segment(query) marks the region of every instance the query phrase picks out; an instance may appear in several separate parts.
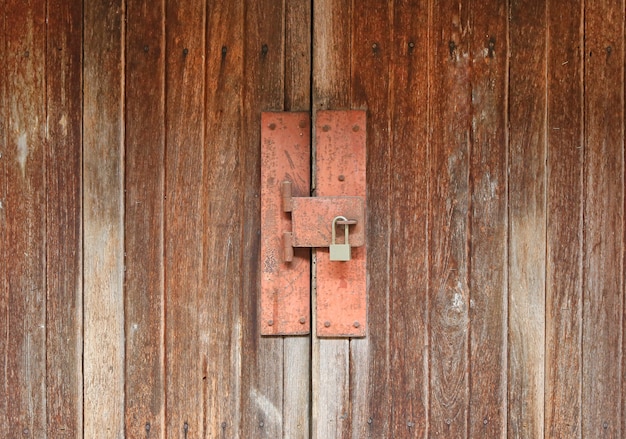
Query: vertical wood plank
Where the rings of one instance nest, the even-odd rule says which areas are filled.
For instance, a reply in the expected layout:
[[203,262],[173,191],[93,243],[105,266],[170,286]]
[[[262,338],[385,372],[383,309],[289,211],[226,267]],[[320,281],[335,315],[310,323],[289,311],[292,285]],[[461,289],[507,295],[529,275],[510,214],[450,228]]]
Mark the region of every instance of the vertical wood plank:
[[124,5],[122,0],[112,0],[103,2],[84,2],[84,70],[83,115],[84,119],[83,168],[84,286],[84,437],[120,438],[124,436],[124,316],[123,284],[124,270],[123,169],[124,120],[123,113],[124,91],[123,80],[124,64],[123,49],[124,27]]
[[515,438],[542,437],[544,433],[544,379],[545,321],[545,249],[546,226],[545,197],[546,123],[545,119],[546,103],[546,16],[545,4],[529,1],[511,0],[510,7],[510,126],[509,149],[510,161],[509,196],[509,346],[508,435]]
[[[285,2],[285,85],[284,110],[289,111],[309,111],[311,104],[311,81],[312,55],[311,51],[312,31],[312,9],[311,0],[293,0]],[[284,342],[283,361],[284,374],[283,421],[283,439],[306,439],[310,438],[311,364],[311,341],[310,337],[287,337]]]
[[248,353],[242,351],[242,317],[241,303],[242,287],[241,276],[242,220],[239,215],[243,199],[241,176],[245,169],[243,165],[242,117],[243,51],[244,42],[243,27],[243,2],[208,2],[207,7],[207,36],[206,105],[204,174],[203,179],[204,253],[206,261],[203,265],[203,288],[206,292],[207,306],[201,324],[202,331],[200,335],[205,361],[203,375],[205,414],[205,436],[218,438],[227,437],[238,437],[241,419],[241,372]]
[[582,1],[553,0],[548,3],[547,20],[548,43],[547,56],[547,139],[548,145],[547,168],[547,184],[546,277],[545,430],[545,437],[582,438],[581,420],[584,409],[582,398],[582,352],[581,348],[582,320],[582,276],[583,150],[583,70]]
[[350,340],[351,422],[351,438],[383,437],[390,428],[390,396],[388,384],[391,380],[389,351],[390,249],[390,150],[390,116],[393,96],[390,92],[390,65],[394,35],[391,21],[393,2],[353,1],[351,75],[351,107],[355,109],[367,109],[367,220],[367,272],[376,274],[368,278],[368,333],[366,338]]
[[325,109],[350,109],[350,70],[348,61],[351,57],[352,43],[351,37],[352,21],[352,0],[318,0],[313,3],[313,52],[312,67],[313,75],[312,80],[313,102],[314,110]]
[[312,0],[292,0],[285,3],[285,80],[285,111],[310,111],[311,95],[311,84],[312,54],[311,50],[312,34]]
[[430,150],[430,188],[429,248],[431,257],[429,294],[430,320],[430,402],[429,433],[432,438],[466,437],[468,422],[468,377],[469,263],[468,258],[470,193],[469,164],[471,149],[471,124],[470,43],[469,38],[470,15],[468,2],[436,1],[432,4],[431,50],[435,51],[431,67]]
[[46,226],[47,244],[46,262],[47,266],[47,339],[46,348],[47,370],[47,427],[49,435],[55,437],[82,437],[82,320],[83,316],[82,299],[82,59],[82,30],[83,10],[81,2],[67,2],[56,0],[48,0],[47,19],[48,23],[46,55],[47,71],[46,83],[47,105],[47,167],[46,176],[47,198]]
[[621,386],[623,379],[621,365],[623,359],[621,334],[624,296],[623,292],[624,148],[624,1],[601,1],[585,2],[585,45],[584,72],[585,87],[584,230],[584,246],[583,267],[584,273],[583,302],[583,394],[582,437],[607,438],[624,437],[621,428]]
[[[313,4],[313,79],[312,89],[313,117],[315,126],[315,111],[326,109],[351,109],[351,75],[350,62],[352,50],[352,0],[316,0]],[[350,371],[349,340],[318,339],[313,325],[312,330],[312,437],[322,439],[333,437],[349,437],[350,427],[348,417],[350,410]],[[312,298],[313,313],[311,321],[316,321],[315,308],[315,277],[313,281]],[[315,157],[315,146],[313,146],[313,157]],[[313,170],[317,166],[313,163]]]
[[395,0],[393,13],[392,72],[391,142],[391,186],[389,196],[391,201],[390,248],[391,259],[390,274],[389,334],[390,340],[390,365],[389,386],[391,414],[390,429],[392,437],[427,438],[428,429],[428,252],[429,165],[428,161],[429,97],[429,33],[430,17],[429,2],[422,0]]
[[7,1],[3,13],[6,24],[5,48],[6,52],[6,116],[6,151],[1,160],[5,161],[6,195],[3,208],[6,227],[3,247],[7,246],[2,264],[6,274],[6,314],[3,318],[3,336],[7,344],[3,359],[3,393],[6,397],[6,416],[0,423],[6,423],[7,437],[21,437],[25,435],[46,436],[47,413],[46,388],[46,234],[46,197],[45,164],[46,150],[45,127],[46,114],[45,101],[45,1]]
[[[284,381],[283,360],[283,339],[275,337],[261,337],[257,327],[257,309],[259,297],[260,279],[259,275],[260,225],[260,112],[268,110],[282,110],[284,106],[284,61],[285,57],[284,44],[284,3],[272,0],[246,2],[244,14],[245,29],[244,60],[245,77],[243,87],[244,100],[243,115],[243,153],[245,170],[241,175],[241,184],[244,189],[242,209],[237,213],[243,225],[242,246],[239,253],[242,263],[242,315],[246,317],[246,324],[243,328],[243,351],[248,357],[242,371],[242,421],[239,432],[240,437],[279,438],[283,433],[283,385]],[[224,424],[226,435],[233,435],[230,423]]]
[[311,370],[310,337],[290,337],[285,340],[284,347],[284,400],[283,439],[295,438],[308,439],[310,430]]
[[166,112],[165,125],[166,141],[165,164],[165,293],[166,437],[200,438],[204,436],[203,415],[203,371],[206,359],[200,349],[199,341],[201,336],[200,320],[206,309],[202,285],[203,243],[202,189],[204,156],[205,78],[205,2],[201,0],[168,1],[166,3]]
[[469,377],[470,387],[468,436],[474,438],[487,438],[506,437],[507,339],[507,154],[506,142],[508,67],[507,2],[492,0],[472,4],[471,44],[472,74],[472,140],[470,166],[471,206],[469,263],[470,267],[469,280],[470,291],[469,302],[470,330]]
[[126,438],[162,437],[164,420],[164,349],[163,342],[164,320],[164,263],[163,259],[164,197],[164,154],[165,144],[164,121],[164,60],[165,56],[164,27],[164,3],[143,0],[128,2],[126,14],[126,86],[125,103],[126,115],[125,176],[125,279],[124,288],[126,348],[125,377],[125,395],[126,403],[125,424]]
[[[8,134],[7,130],[8,118],[7,77],[8,53],[6,49],[6,16],[4,13],[0,18],[0,239],[2,243],[7,242],[7,226],[6,207],[8,191]],[[8,336],[8,327],[5,323],[0,327],[0,359],[0,365],[3,371],[0,377],[0,388],[2,392],[0,398],[0,436],[7,437],[9,433],[8,414],[8,366],[6,361],[9,347]],[[6,263],[8,255],[7,245],[3,245],[0,249],[0,259],[2,263],[0,270],[0,318],[7,323],[9,318],[8,274]],[[5,12],[7,0],[0,0],[1,9]]]

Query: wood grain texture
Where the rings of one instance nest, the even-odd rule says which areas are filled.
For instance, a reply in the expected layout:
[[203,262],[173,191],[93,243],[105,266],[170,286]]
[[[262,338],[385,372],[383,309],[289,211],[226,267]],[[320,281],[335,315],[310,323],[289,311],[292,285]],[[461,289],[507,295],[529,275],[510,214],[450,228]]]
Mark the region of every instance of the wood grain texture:
[[[315,124],[317,110],[332,109],[351,109],[351,61],[352,18],[353,2],[349,0],[318,0],[313,3],[313,77],[312,92],[313,124]],[[317,338],[314,326],[312,330],[312,437],[322,439],[333,437],[350,437],[350,423],[348,417],[351,413],[350,404],[350,348],[348,340],[322,340]],[[316,313],[315,270],[313,270],[312,305],[312,321],[316,321]],[[314,183],[316,164],[314,160],[312,164]],[[355,392],[364,392],[366,389],[354,387]],[[313,145],[313,157],[315,157],[315,145]]]
[[46,84],[47,138],[46,171],[46,222],[47,306],[46,310],[47,332],[46,352],[47,368],[47,430],[50,437],[80,437],[82,433],[82,388],[83,384],[82,367],[82,321],[83,317],[82,298],[82,66],[82,28],[83,12],[82,3],[49,0],[47,8]]
[[[260,111],[283,110],[285,97],[284,70],[285,55],[284,46],[284,3],[270,0],[262,0],[254,2],[247,2],[244,11],[245,33],[244,52],[244,69],[246,73],[243,85],[243,119],[242,148],[245,170],[241,175],[241,186],[243,190],[243,202],[238,213],[242,231],[242,244],[239,255],[243,264],[241,276],[243,294],[241,308],[245,321],[242,331],[242,350],[246,356],[246,361],[242,367],[242,421],[239,432],[240,437],[279,438],[283,433],[283,391],[284,373],[282,365],[284,359],[282,338],[272,337],[261,337],[257,327],[257,308],[259,300],[260,276],[259,256],[260,248]],[[229,422],[226,422],[226,435],[233,435]]]
[[390,266],[389,341],[390,371],[389,375],[390,413],[389,430],[393,437],[427,438],[428,429],[428,252],[429,164],[428,160],[429,98],[429,64],[430,60],[429,39],[430,12],[428,0],[395,0],[393,7],[393,22],[394,36],[392,40],[391,65],[391,145],[390,157],[391,177],[389,194],[391,206],[390,241]]
[[290,337],[285,340],[283,354],[284,382],[283,439],[295,438],[308,439],[310,436],[311,408],[311,341],[310,337]]
[[430,186],[429,249],[431,256],[429,287],[430,353],[430,398],[429,435],[434,438],[464,437],[467,431],[469,394],[468,381],[469,263],[469,237],[470,182],[469,168],[471,149],[471,115],[470,8],[467,2],[442,1],[433,3],[430,50],[434,53],[431,69],[430,144]]
[[5,163],[6,192],[3,209],[6,227],[2,246],[7,248],[2,264],[6,277],[5,301],[6,313],[2,318],[6,350],[2,359],[3,380],[2,391],[6,398],[6,411],[0,423],[5,423],[7,437],[21,437],[25,435],[45,437],[47,426],[46,357],[46,197],[45,78],[45,3],[40,1],[25,2],[7,0],[4,11],[6,30],[5,44],[6,62],[6,111],[5,116],[6,140]]
[[326,109],[350,109],[350,69],[352,16],[353,0],[318,0],[313,3],[313,34],[312,92],[313,110]]
[[164,321],[164,237],[164,203],[165,105],[164,101],[165,75],[164,2],[133,1],[126,4],[125,75],[126,92],[125,97],[125,196],[124,200],[125,240],[125,280],[124,287],[126,350],[125,361],[125,435],[130,438],[160,437],[164,435],[164,407],[165,403],[164,384],[164,348],[163,343]]
[[312,36],[312,0],[292,0],[285,3],[285,88],[284,111],[309,111],[311,103],[311,84],[312,52],[311,48]]
[[[312,37],[312,0],[292,0],[285,3],[285,88],[284,111],[309,111],[311,107],[311,79],[312,57],[311,43]],[[311,341],[310,337],[288,337],[284,339],[283,360],[284,378],[283,415],[283,439],[306,439],[310,438],[311,390]]]
[[352,109],[367,109],[367,146],[366,150],[367,168],[367,272],[377,274],[369,277],[367,301],[368,329],[367,338],[350,340],[350,371],[351,389],[360,389],[350,393],[351,407],[351,438],[378,437],[384,436],[390,427],[390,396],[388,384],[390,380],[389,334],[390,266],[390,186],[391,152],[390,117],[393,104],[390,100],[390,63],[393,47],[394,33],[390,22],[392,2],[361,1],[353,2],[352,21],[351,85],[350,94]]
[[121,0],[113,0],[102,2],[86,2],[84,6],[84,35],[83,138],[84,317],[84,437],[120,438],[124,436],[124,310],[123,289],[124,267],[123,177],[124,129],[123,104],[123,25],[124,13]]
[[243,319],[241,306],[242,292],[240,251],[243,245],[241,232],[243,225],[240,216],[243,194],[241,179],[245,169],[242,143],[242,98],[244,37],[243,2],[211,2],[207,8],[206,85],[205,151],[203,182],[203,214],[205,227],[203,231],[203,250],[206,260],[202,269],[204,297],[207,304],[201,319],[202,334],[200,338],[204,364],[203,376],[205,437],[237,437],[241,423],[242,369],[246,356],[242,349],[242,331]]
[[204,174],[205,60],[205,2],[200,0],[166,1],[166,110],[165,125],[166,141],[165,164],[165,315],[166,437],[200,438],[204,436],[203,413],[203,378],[206,359],[201,351],[199,341],[203,335],[200,328],[201,318],[207,312],[202,283],[203,243],[202,183]]
[[547,182],[546,279],[545,430],[546,437],[582,438],[581,421],[583,408],[582,393],[582,353],[581,349],[582,319],[582,279],[583,149],[583,91],[582,74],[583,36],[581,31],[582,15],[582,2],[554,0],[548,3],[547,97]]
[[470,51],[472,66],[472,119],[470,171],[471,197],[469,259],[470,268],[469,279],[470,290],[469,303],[470,329],[469,377],[470,385],[468,438],[488,438],[505,437],[507,428],[506,400],[507,382],[506,372],[507,362],[507,228],[507,127],[508,47],[507,22],[508,12],[506,2],[492,0],[472,4],[471,41]]
[[584,193],[585,197],[583,234],[584,238],[583,268],[584,272],[583,303],[583,368],[582,399],[584,407],[582,414],[582,437],[611,438],[623,437],[621,408],[622,364],[622,334],[624,295],[623,291],[624,155],[624,1],[598,1],[585,3],[585,53],[584,64],[585,96]]
[[[6,206],[8,190],[8,167],[7,163],[8,151],[8,135],[7,131],[8,117],[7,80],[7,59],[8,53],[6,49],[6,22],[4,14],[0,20],[0,242],[7,242],[7,227]],[[9,426],[7,421],[8,409],[8,381],[6,360],[9,347],[7,322],[9,317],[8,274],[5,261],[8,255],[7,246],[3,245],[0,249],[0,260],[2,264],[0,271],[0,317],[4,323],[0,327],[0,358],[4,359],[0,361],[4,371],[0,376],[0,437],[7,437],[9,433]],[[1,10],[6,11],[6,0],[0,0]]]
[[545,331],[545,250],[546,224],[545,199],[546,123],[545,119],[546,103],[546,14],[545,5],[529,1],[512,1],[511,5],[510,38],[510,116],[509,155],[510,167],[509,190],[509,356],[508,360],[509,438],[542,437],[544,429],[544,389],[545,373],[544,369]]

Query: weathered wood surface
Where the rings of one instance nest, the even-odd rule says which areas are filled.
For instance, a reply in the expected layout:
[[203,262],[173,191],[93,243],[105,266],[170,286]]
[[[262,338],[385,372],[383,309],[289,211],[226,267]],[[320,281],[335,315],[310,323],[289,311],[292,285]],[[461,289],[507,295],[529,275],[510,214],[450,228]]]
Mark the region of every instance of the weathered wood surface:
[[367,337],[350,341],[350,360],[351,410],[350,417],[351,438],[376,437],[384,436],[390,427],[390,403],[389,383],[391,377],[389,349],[390,325],[389,305],[390,297],[390,239],[391,227],[390,207],[391,133],[389,129],[392,108],[390,66],[393,50],[394,31],[391,27],[392,2],[355,2],[352,12],[352,37],[350,107],[367,110],[367,146],[366,157],[368,182],[366,206],[367,242],[367,272],[378,274],[373,277],[369,276],[367,314],[368,324]]
[[469,216],[471,191],[469,169],[471,149],[471,94],[470,9],[468,4],[446,1],[432,10],[432,40],[430,48],[434,55],[430,73],[431,79],[429,158],[430,169],[429,248],[430,257],[429,276],[429,360],[430,364],[429,435],[436,438],[465,437],[468,425],[469,388],[468,384],[469,314],[470,297],[468,244],[470,240]]
[[124,84],[123,43],[124,25],[123,4],[122,0],[112,0],[103,2],[85,2],[84,8],[83,151],[84,307],[83,387],[84,399],[84,437],[122,438],[124,434],[124,336],[124,168],[123,164],[124,144]]
[[389,406],[389,430],[393,437],[427,438],[429,413],[428,376],[428,257],[429,251],[428,230],[429,176],[428,146],[429,106],[429,70],[432,60],[429,44],[429,6],[427,1],[419,0],[395,1],[393,15],[393,36],[391,40],[390,113],[391,136],[390,167],[390,216],[389,249],[390,255],[389,296]]
[[546,293],[545,414],[545,436],[550,437],[566,437],[575,439],[582,437],[582,413],[584,409],[582,397],[582,297],[583,275],[582,271],[583,168],[584,147],[583,132],[583,36],[582,30],[583,15],[580,1],[554,0],[548,2],[547,18],[547,123],[546,216]]
[[624,329],[624,263],[624,22],[624,1],[592,1],[585,4],[584,83],[584,152],[583,265],[583,304],[582,353],[583,360],[582,381],[582,437],[609,438],[625,437],[622,430],[623,414],[622,388],[624,379],[622,365],[622,340]]
[[46,173],[46,269],[47,276],[46,319],[46,344],[47,432],[50,437],[82,437],[82,418],[83,377],[82,350],[83,295],[82,284],[82,111],[82,34],[83,10],[82,3],[59,0],[50,0],[47,7],[46,88],[47,136]]
[[[8,120],[7,115],[8,103],[6,82],[7,68],[6,33],[6,20],[0,20],[0,242],[7,242],[7,227],[6,206],[8,190],[8,167],[6,157],[8,157],[8,139],[7,126]],[[8,319],[9,314],[8,282],[8,273],[5,264],[8,253],[6,245],[1,245],[0,250],[0,257],[3,265],[0,269],[0,318]],[[9,426],[6,421],[8,410],[8,397],[0,397],[0,435],[7,437]],[[8,339],[0,336],[0,358],[6,359],[9,347]],[[6,388],[6,374],[0,377],[0,386]],[[6,0],[0,0],[3,12],[6,7]],[[2,365],[6,368],[6,360],[2,360]]]
[[125,69],[125,137],[124,169],[125,273],[124,285],[125,371],[125,436],[131,438],[164,437],[165,394],[164,347],[164,208],[165,104],[164,100],[165,86],[164,66],[165,62],[164,6],[162,2],[134,1],[126,4]]
[[[0,259],[0,437],[309,437],[622,437],[626,426],[624,363],[624,1],[475,2],[446,0],[237,2],[112,1],[81,2],[0,0]],[[368,109],[369,334],[361,341],[260,337],[257,325],[259,274],[259,117],[263,110],[317,109]]]
[[166,106],[165,129],[166,136],[164,213],[165,219],[165,345],[166,437],[202,438],[204,429],[203,370],[206,366],[206,358],[200,347],[208,328],[201,328],[202,316],[207,313],[206,290],[202,283],[204,225],[203,221],[202,188],[204,170],[205,64],[205,44],[206,6],[203,0],[166,1],[166,51],[165,58],[166,91],[165,100]]
[[1,245],[5,249],[1,269],[6,273],[1,310],[3,348],[0,362],[3,411],[0,415],[0,427],[8,437],[45,434],[47,423],[46,352],[46,175],[45,167],[46,151],[46,97],[45,78],[46,72],[45,5],[41,2],[6,1],[3,8],[5,25],[3,85],[4,89],[3,122],[4,129],[2,159],[4,163],[4,195],[2,208],[5,234]]
[[472,116],[471,149],[469,164],[471,190],[469,236],[469,303],[464,303],[469,309],[470,332],[469,341],[469,418],[468,437],[496,438],[506,436],[507,378],[506,374],[507,340],[507,273],[509,269],[507,255],[507,214],[508,204],[507,165],[508,152],[505,147],[507,139],[507,115],[511,114],[507,105],[508,69],[507,25],[509,13],[505,2],[490,0],[471,5],[471,34],[470,53],[472,65]]
[[242,100],[241,89],[244,75],[243,70],[243,5],[238,2],[213,2],[207,12],[207,25],[206,115],[205,126],[206,134],[203,183],[203,213],[206,226],[204,241],[203,287],[206,292],[207,307],[201,323],[207,333],[201,337],[205,360],[203,367],[203,397],[206,405],[204,435],[210,437],[237,437],[241,426],[241,372],[244,362],[244,353],[242,348],[241,283],[242,262],[240,257],[242,245],[241,224],[235,219],[240,215],[243,196],[241,184],[245,158],[242,151]]
[[510,44],[510,84],[514,84],[509,91],[509,201],[509,268],[508,321],[509,325],[508,368],[508,436],[513,438],[542,437],[544,429],[544,390],[545,317],[546,191],[546,147],[546,13],[545,4],[529,1],[511,1]]

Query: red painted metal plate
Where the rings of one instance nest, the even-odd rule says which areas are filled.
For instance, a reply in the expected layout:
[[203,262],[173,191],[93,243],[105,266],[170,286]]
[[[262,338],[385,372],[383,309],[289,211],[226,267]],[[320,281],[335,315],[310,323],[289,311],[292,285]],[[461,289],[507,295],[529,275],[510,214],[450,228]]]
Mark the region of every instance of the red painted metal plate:
[[[318,111],[316,117],[316,192],[319,197],[340,196],[356,196],[366,198],[366,113],[362,111]],[[330,262],[328,248],[317,249],[316,277],[316,332],[319,337],[362,337],[366,335],[367,327],[367,286],[366,267],[367,247],[352,248],[352,260],[345,262]]]
[[308,113],[277,113],[265,112],[261,118],[261,277],[260,326],[262,335],[286,335],[309,334],[310,327],[310,248],[295,248],[293,262],[285,262],[283,255],[283,232],[291,232],[291,214],[283,212],[281,188],[282,182],[287,180],[292,182],[293,197],[308,197],[310,193],[310,117]]
[[[356,224],[349,226],[349,243],[351,247],[359,247],[365,244],[364,223],[364,199],[360,197],[312,197],[308,198],[292,198],[292,207],[293,247],[329,247],[332,240],[332,222],[335,217],[342,216],[351,220],[357,220]],[[336,228],[336,243],[344,243],[344,226],[339,224]]]

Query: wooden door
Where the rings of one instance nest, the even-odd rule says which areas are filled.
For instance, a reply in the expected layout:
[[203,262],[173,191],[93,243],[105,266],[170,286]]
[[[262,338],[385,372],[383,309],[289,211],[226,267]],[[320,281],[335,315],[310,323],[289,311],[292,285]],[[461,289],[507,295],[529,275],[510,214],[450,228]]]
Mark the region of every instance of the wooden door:
[[[285,1],[143,0],[0,0],[0,379],[0,437],[171,438],[622,438],[626,433],[626,362],[624,358],[624,201],[624,1],[292,0]],[[367,110],[368,334],[364,339],[320,339],[316,337],[261,337],[258,329],[260,214],[260,115],[262,111],[310,111],[313,119],[322,108]]]

